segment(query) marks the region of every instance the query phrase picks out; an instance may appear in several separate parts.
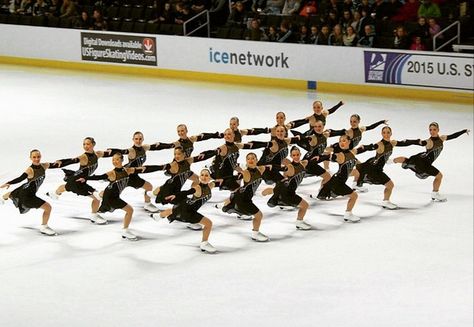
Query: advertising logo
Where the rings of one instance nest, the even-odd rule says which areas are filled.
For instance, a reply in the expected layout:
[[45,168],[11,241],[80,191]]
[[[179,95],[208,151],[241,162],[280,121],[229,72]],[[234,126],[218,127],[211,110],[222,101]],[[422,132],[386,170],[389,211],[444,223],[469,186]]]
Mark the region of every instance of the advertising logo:
[[142,47],[145,54],[150,55],[154,54],[155,52],[155,43],[153,39],[149,38],[145,38],[143,41],[143,47]]
[[398,84],[402,84],[401,76],[402,76],[403,67],[407,61],[412,56],[408,54],[378,52],[368,51],[364,51],[365,75],[365,81],[371,83]]

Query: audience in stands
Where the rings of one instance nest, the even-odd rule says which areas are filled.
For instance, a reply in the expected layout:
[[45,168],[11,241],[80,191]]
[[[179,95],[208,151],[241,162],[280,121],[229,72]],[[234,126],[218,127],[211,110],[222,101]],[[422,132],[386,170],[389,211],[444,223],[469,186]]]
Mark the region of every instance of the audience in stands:
[[353,13],[349,10],[344,10],[343,13],[343,15],[340,21],[341,26],[344,32],[345,30],[346,32],[347,27],[351,25],[353,21],[352,14]]
[[432,17],[437,18],[441,17],[441,12],[439,6],[435,3],[434,3],[430,0],[422,0],[422,2],[418,10],[418,16],[421,17]]
[[[440,26],[437,22],[435,18],[429,18],[428,21],[429,30],[429,34],[431,39],[442,30]],[[437,37],[441,39],[444,38],[443,34],[441,34]]]
[[242,26],[246,25],[247,21],[247,13],[245,8],[242,2],[241,1],[237,1],[234,5],[233,7],[227,23],[232,26]]
[[319,33],[318,26],[316,25],[312,25],[310,28],[309,40],[309,44],[316,44]]
[[282,14],[285,15],[297,15],[299,12],[300,7],[301,3],[301,0],[285,0],[284,5],[282,10]]
[[92,29],[92,22],[87,11],[88,10],[82,10],[81,15],[76,18],[73,23],[73,27],[79,29],[88,29],[86,30]]
[[354,29],[351,25],[350,25],[346,27],[346,32],[343,36],[343,42],[345,46],[356,46],[358,41],[358,39]]
[[268,40],[267,35],[266,35],[264,30],[260,25],[260,23],[258,19],[255,18],[250,21],[249,28],[248,28],[245,33],[245,38],[246,40],[259,41],[264,41]]
[[324,25],[321,27],[321,31],[319,33],[315,44],[320,45],[329,45],[329,40],[330,30],[328,25]]
[[418,36],[416,36],[413,38],[413,42],[410,47],[410,50],[425,51],[426,49],[426,47],[422,40],[422,38]]
[[108,27],[107,23],[104,18],[101,10],[97,8],[93,12],[92,22],[92,26],[91,29],[96,30],[103,30],[103,31],[108,29]]
[[277,42],[280,37],[278,32],[275,26],[271,25],[273,26],[269,26],[267,36],[268,41],[271,42]]
[[410,39],[404,27],[399,25],[396,29],[394,34],[395,34],[392,47],[395,49],[404,49],[406,50],[410,48]]
[[309,44],[310,42],[310,33],[306,25],[302,24],[299,29],[298,39],[297,43],[304,44]]
[[61,7],[60,8],[60,18],[74,18],[77,14],[76,6],[74,2],[71,0],[63,0],[63,3]]
[[418,11],[420,4],[419,0],[406,0],[405,3],[391,19],[393,21],[398,23],[402,23],[412,21],[416,21],[416,20],[418,16]]
[[342,29],[340,24],[336,24],[333,28],[333,30],[329,37],[329,45],[336,46],[342,46],[344,45]]
[[363,36],[359,38],[357,45],[358,47],[362,47],[371,48],[374,46],[375,37],[375,33],[373,30],[372,25],[365,25],[364,28],[364,34]]
[[283,20],[280,25],[280,37],[277,41],[277,42],[284,43],[296,43],[297,39],[295,33],[291,30],[291,26],[288,20]]
[[37,0],[33,7],[33,16],[45,16],[49,9],[49,4],[44,0]]
[[317,13],[317,2],[313,0],[308,0],[302,8],[299,13],[299,15],[304,17],[308,17]]

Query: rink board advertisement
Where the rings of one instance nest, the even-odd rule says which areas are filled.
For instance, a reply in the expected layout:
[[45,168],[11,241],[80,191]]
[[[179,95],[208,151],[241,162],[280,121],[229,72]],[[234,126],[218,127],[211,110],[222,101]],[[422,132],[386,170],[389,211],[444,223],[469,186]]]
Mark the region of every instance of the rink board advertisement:
[[453,55],[440,55],[391,52],[373,51],[364,51],[365,80],[367,83],[394,84],[412,86],[443,88],[465,90],[473,90],[473,85],[474,63],[472,58]]
[[355,47],[332,47],[301,44],[287,44],[192,37],[181,37],[162,35],[144,35],[103,31],[98,32],[67,29],[0,24],[0,56],[11,62],[16,58],[30,60],[35,59],[47,66],[48,62],[53,66],[65,66],[79,64],[86,70],[88,64],[100,64],[109,71],[115,66],[117,71],[124,72],[128,68],[143,68],[152,74],[161,75],[187,76],[190,71],[195,76],[201,74],[207,78],[218,77],[223,75],[230,80],[233,78],[259,85],[259,81],[253,77],[267,79],[278,80],[279,85],[295,82],[312,83],[319,86],[325,83],[358,87],[390,85],[399,89],[416,90],[431,90],[442,89],[459,93],[467,93],[469,97],[474,89],[473,55],[463,54],[362,49]]
[[81,52],[82,60],[90,61],[116,63],[155,66],[157,65],[156,46],[156,38],[152,37],[145,37],[125,35],[93,33],[87,33],[81,32]]

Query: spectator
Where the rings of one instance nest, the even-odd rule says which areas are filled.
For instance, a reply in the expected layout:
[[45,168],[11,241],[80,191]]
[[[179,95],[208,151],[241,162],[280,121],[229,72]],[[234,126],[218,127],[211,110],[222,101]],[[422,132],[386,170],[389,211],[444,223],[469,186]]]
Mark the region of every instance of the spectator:
[[420,17],[437,18],[441,17],[441,12],[439,6],[431,1],[432,0],[423,0],[421,5],[419,7],[418,12],[418,16]]
[[370,12],[368,12],[363,9],[361,12],[361,16],[359,28],[357,32],[358,32],[359,41],[363,36],[365,36],[365,26],[370,25],[375,26],[375,20],[371,17]]
[[342,12],[342,7],[339,3],[338,0],[330,0],[329,4],[327,6],[325,15],[327,18],[332,10],[335,14],[337,20],[339,20],[340,17]]
[[399,0],[389,0],[387,6],[387,8],[388,18],[392,19],[391,18],[396,15],[403,5],[401,1]]
[[358,41],[357,46],[360,47],[372,48],[374,44],[375,36],[375,34],[371,25],[366,25],[364,28],[364,34]]
[[272,14],[281,14],[284,4],[285,0],[267,0],[267,5],[264,11],[267,13]]
[[396,28],[395,33],[393,44],[392,48],[397,49],[404,49],[406,50],[410,48],[410,40],[408,35],[404,27],[400,26]]
[[253,0],[252,6],[251,7],[253,12],[255,13],[259,13],[263,11],[265,11],[264,10],[266,6],[266,0]]
[[49,5],[43,0],[37,0],[33,7],[33,16],[43,16],[47,13],[49,9]]
[[419,17],[418,19],[418,23],[416,27],[413,31],[412,34],[412,38],[413,36],[417,36],[421,37],[422,41],[425,42],[429,39],[430,35],[429,34],[429,28],[426,22],[426,18],[424,17]]
[[396,14],[396,15],[391,18],[391,20],[398,23],[402,23],[406,21],[414,21],[417,19],[419,6],[420,5],[419,0],[407,0],[405,3]]
[[340,24],[336,24],[333,29],[333,31],[329,37],[329,45],[336,46],[344,46],[343,37],[342,29]]
[[160,22],[160,23],[169,24],[173,23],[174,19],[174,16],[172,10],[171,4],[169,2],[165,2],[162,11],[158,13],[158,17],[157,18],[153,23]]
[[289,21],[285,20],[283,20],[280,25],[280,37],[277,41],[281,43],[296,43],[296,37],[291,28]]
[[375,0],[375,1],[371,8],[370,13],[373,18],[375,13],[375,18],[378,20],[383,20],[388,19],[389,15],[389,7],[388,3],[383,0]]
[[410,47],[410,50],[421,51],[425,51],[426,49],[426,47],[422,40],[422,38],[418,36],[416,36],[415,35],[414,40]]
[[329,45],[329,26],[327,25],[323,25],[325,26],[322,26],[321,30],[316,40],[316,44],[319,45]]
[[[428,21],[429,30],[429,34],[431,39],[437,34],[441,31],[441,28],[439,24],[438,25],[435,18],[429,18]],[[441,34],[437,37],[440,39],[444,38],[443,34]]]
[[229,10],[228,1],[226,0],[210,0],[210,9],[209,7],[210,20],[211,26],[217,27],[225,24],[230,13]]
[[11,0],[9,6],[9,11],[11,14],[15,14],[19,11],[21,6],[22,0]]
[[362,0],[360,4],[357,7],[357,11],[360,13],[364,10],[368,13],[372,12],[371,11],[371,5],[369,4],[369,0]]
[[85,10],[84,9],[81,13],[81,15],[76,18],[73,24],[73,27],[79,29],[87,29],[87,30],[92,28],[92,22],[87,11]]
[[193,16],[207,9],[209,5],[208,1],[206,0],[191,0],[190,3],[190,8],[193,15]]
[[250,21],[249,28],[248,28],[245,33],[245,38],[246,40],[257,41],[264,41],[268,39],[263,28],[260,27],[260,23],[258,19],[255,18]]
[[298,40],[297,42],[301,44],[309,44],[310,42],[310,34],[306,25],[302,24],[300,27],[298,36]]
[[339,17],[338,19],[337,14],[334,10],[330,10],[328,15],[326,19],[326,25],[328,25],[330,30],[332,30],[335,25],[339,23]]
[[92,23],[92,27],[89,29],[96,30],[100,30],[104,31],[107,30],[107,24],[103,17],[102,12],[100,9],[96,8],[93,12]]
[[47,11],[46,16],[50,16],[59,17],[60,13],[61,5],[60,7],[59,0],[51,0],[51,4],[50,4],[48,12]]
[[317,5],[316,1],[312,0],[308,0],[310,1],[307,1],[301,10],[300,9],[299,15],[304,17],[308,17],[317,13]]
[[347,27],[351,25],[353,21],[352,16],[352,15],[351,11],[347,10],[346,9],[343,13],[343,16],[341,20],[341,26],[344,32],[346,31]]
[[273,42],[277,42],[280,37],[278,32],[277,31],[276,27],[272,25],[268,29],[267,37],[268,41]]
[[247,22],[247,13],[243,4],[241,1],[237,1],[234,5],[231,13],[228,20],[228,25],[241,26],[246,24]]
[[342,11],[344,12],[346,11],[351,12],[356,9],[356,5],[354,4],[352,0],[344,0],[342,7]]
[[22,0],[20,5],[20,9],[16,12],[19,14],[26,15],[32,15],[33,13],[33,7],[34,5],[33,0]]
[[310,27],[309,44],[316,44],[317,39],[318,37],[319,31],[317,25],[313,25]]
[[301,3],[301,0],[286,0],[283,7],[282,12],[283,15],[297,15],[299,11]]
[[345,46],[351,46],[353,47],[357,45],[357,43],[358,39],[354,29],[352,26],[348,26],[346,29],[346,33],[343,37],[343,42]]
[[176,5],[176,12],[174,20],[174,23],[177,24],[181,25],[193,16],[191,13],[190,8],[185,4],[181,2],[177,4]]
[[353,15],[353,20],[351,24],[356,34],[359,35],[360,28],[361,24],[361,15],[359,11],[355,11]]
[[64,0],[60,10],[60,18],[72,18],[77,14],[76,7],[75,3],[71,0]]

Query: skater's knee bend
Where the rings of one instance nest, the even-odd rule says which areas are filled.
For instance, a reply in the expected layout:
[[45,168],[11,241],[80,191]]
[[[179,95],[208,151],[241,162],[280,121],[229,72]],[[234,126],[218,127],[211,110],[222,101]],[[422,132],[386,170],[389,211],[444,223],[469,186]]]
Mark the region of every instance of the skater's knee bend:
[[149,182],[145,182],[145,183],[142,188],[146,191],[152,191],[152,186]]
[[303,209],[307,209],[309,206],[308,202],[307,202],[304,200],[302,200],[299,205],[299,207]]

